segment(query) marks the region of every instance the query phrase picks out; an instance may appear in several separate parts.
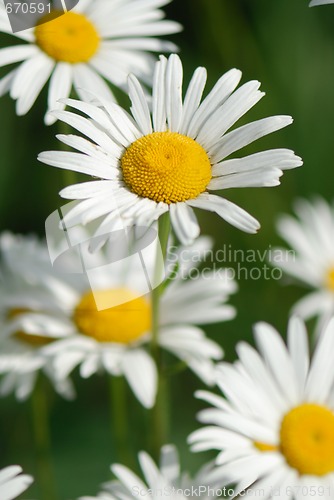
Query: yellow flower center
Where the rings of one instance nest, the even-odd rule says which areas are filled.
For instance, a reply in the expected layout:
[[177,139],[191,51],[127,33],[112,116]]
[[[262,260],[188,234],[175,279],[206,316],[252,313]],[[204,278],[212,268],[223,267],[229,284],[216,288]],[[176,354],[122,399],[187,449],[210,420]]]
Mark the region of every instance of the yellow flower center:
[[[39,335],[28,334],[23,331],[18,331],[13,334],[15,339],[26,344],[28,344],[33,347],[41,347],[50,343],[57,339]],[[7,318],[12,319],[19,315],[24,313],[31,312],[29,309],[21,308],[14,308],[8,312]]]
[[138,139],[128,147],[121,160],[124,180],[131,190],[138,195],[151,199],[157,202],[173,203],[180,202],[195,198],[205,190],[211,178],[211,165],[206,151],[194,140],[186,136],[172,132],[155,132]]
[[326,284],[328,289],[334,292],[334,267],[333,267],[328,271],[326,279]]
[[[138,339],[150,330],[151,324],[151,306],[144,297],[136,298],[136,294],[125,288],[95,291],[96,303],[92,292],[88,292],[84,294],[74,311],[74,321],[79,331],[83,334],[91,337],[100,342],[108,342],[129,343]],[[110,308],[98,311],[95,303],[106,304]]]
[[278,450],[277,446],[261,442],[256,441],[252,444],[260,451],[262,452],[266,452],[277,451]]
[[280,432],[280,448],[288,464],[302,474],[322,476],[334,471],[334,415],[332,411],[326,407],[314,404],[303,404],[295,408],[285,415],[282,422]]
[[94,56],[98,49],[100,42],[99,36],[94,26],[84,15],[73,12],[67,12],[61,15],[59,11],[55,11],[43,17],[35,28],[35,36],[37,45],[49,56],[57,61],[61,61],[71,63],[83,63],[88,61]]

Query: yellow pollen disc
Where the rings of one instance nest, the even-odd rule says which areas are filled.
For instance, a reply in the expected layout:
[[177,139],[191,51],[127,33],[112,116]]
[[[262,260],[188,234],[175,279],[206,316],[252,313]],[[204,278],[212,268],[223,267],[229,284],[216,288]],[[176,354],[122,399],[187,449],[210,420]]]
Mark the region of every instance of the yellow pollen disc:
[[326,280],[326,284],[328,289],[334,292],[334,267],[332,268],[331,268],[327,274]]
[[263,452],[267,452],[276,451],[278,450],[277,446],[265,443],[255,441],[253,444],[259,451]]
[[124,154],[121,160],[124,181],[134,193],[157,202],[173,203],[180,202],[195,198],[205,190],[212,177],[210,161],[206,152],[201,145],[189,137],[173,132],[155,132],[139,139],[130,145]]
[[147,300],[142,297],[136,298],[136,294],[125,288],[105,290],[95,292],[95,296],[99,304],[103,303],[113,307],[98,311],[96,305],[93,293],[89,292],[83,295],[74,312],[73,319],[81,333],[94,338],[100,342],[108,342],[129,343],[138,339],[150,330],[151,324],[151,308]]
[[[41,347],[50,343],[56,339],[44,336],[28,334],[23,331],[18,331],[13,334],[15,339],[20,341],[33,347]],[[28,309],[20,308],[13,308],[7,315],[8,319],[12,319],[19,315],[28,312],[32,312]]]
[[288,464],[302,474],[322,476],[334,471],[334,415],[332,411],[326,407],[314,404],[303,404],[291,410],[284,418],[281,425],[280,436],[280,448]]
[[39,23],[35,28],[35,32],[36,44],[49,56],[57,61],[61,61],[71,63],[82,63],[87,62],[94,56],[98,49],[100,42],[99,36],[94,26],[84,15],[73,12],[69,12],[60,15],[59,11],[54,11],[41,19]]

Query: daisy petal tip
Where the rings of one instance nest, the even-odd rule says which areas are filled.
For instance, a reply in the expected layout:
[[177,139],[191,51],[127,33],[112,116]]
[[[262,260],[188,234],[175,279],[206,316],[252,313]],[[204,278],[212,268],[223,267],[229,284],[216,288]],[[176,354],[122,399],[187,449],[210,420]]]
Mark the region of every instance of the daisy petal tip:
[[44,118],[44,122],[46,126],[50,126],[54,124],[57,120],[58,119],[54,116],[52,111],[50,111],[46,113]]

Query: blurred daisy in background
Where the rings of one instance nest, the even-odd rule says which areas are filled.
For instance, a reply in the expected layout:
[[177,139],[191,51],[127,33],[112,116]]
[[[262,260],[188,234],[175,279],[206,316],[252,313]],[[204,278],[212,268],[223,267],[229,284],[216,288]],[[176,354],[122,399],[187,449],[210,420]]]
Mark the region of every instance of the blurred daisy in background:
[[295,211],[297,218],[287,215],[282,216],[278,221],[277,230],[280,236],[288,243],[292,250],[288,250],[281,248],[275,249],[272,253],[272,264],[279,267],[289,275],[293,277],[313,290],[293,306],[293,313],[307,320],[313,317],[318,317],[318,331],[334,314],[334,208],[323,199],[319,197],[312,201],[298,200],[295,204]]
[[[65,379],[61,381],[56,379],[48,358],[43,353],[43,347],[55,339],[49,330],[49,337],[43,336],[43,330],[36,331],[35,324],[32,331],[26,315],[33,311],[40,311],[53,305],[56,311],[56,304],[50,290],[57,286],[61,286],[57,281],[52,269],[46,244],[33,237],[15,236],[9,233],[3,233],[0,237],[0,373],[2,377],[0,384],[0,395],[5,395],[14,392],[18,400],[24,400],[30,395],[34,388],[39,371],[43,372],[51,381],[56,391],[65,397],[69,398],[73,397],[73,388],[69,380]],[[59,337],[64,333],[60,332]]]
[[[208,481],[213,465],[212,463],[206,464],[192,479],[186,471],[182,473],[178,453],[176,447],[172,445],[166,445],[161,448],[160,463],[158,467],[146,452],[139,453],[138,457],[140,466],[145,482],[128,468],[120,464],[115,464],[111,466],[111,470],[117,479],[109,482],[102,485],[103,490],[97,497],[85,496],[80,498],[80,500],[132,500],[134,496],[139,498],[144,497],[149,499],[166,498],[176,498],[180,499],[195,496],[192,491],[197,491],[197,495],[203,499],[209,498],[217,498],[211,493],[215,491],[213,486]],[[203,491],[204,489],[208,490],[210,486],[211,495],[206,495]],[[202,494],[198,495],[199,487],[201,487]]]
[[[21,62],[21,64],[0,80],[0,96],[9,91],[11,97],[17,101],[16,111],[19,116],[27,113],[50,78],[48,94],[48,110],[65,107],[57,100],[69,96],[73,86],[80,98],[87,98],[86,90],[94,90],[107,99],[114,99],[108,83],[124,90],[127,76],[132,71],[145,83],[150,83],[155,59],[151,52],[168,52],[177,50],[175,45],[154,37],[175,33],[181,30],[181,26],[176,22],[164,20],[164,13],[159,9],[172,0],[93,0],[80,0],[73,10],[60,15],[57,9],[37,19],[35,27],[13,34],[5,7],[0,3],[0,30],[12,34],[26,43],[0,49],[0,66]],[[55,116],[47,113],[44,122],[49,125],[56,121]]]
[[12,500],[17,497],[30,486],[34,479],[30,476],[21,474],[22,468],[19,466],[13,465],[0,470],[0,496],[1,500]]
[[[58,330],[64,338],[45,347],[44,353],[53,358],[53,368],[59,381],[65,380],[75,367],[80,365],[80,375],[86,378],[102,370],[114,376],[124,375],[138,400],[148,409],[154,405],[157,387],[157,372],[155,364],[146,348],[151,340],[151,327],[152,311],[150,295],[142,292],[147,286],[147,275],[152,273],[148,268],[143,272],[142,262],[132,267],[129,271],[127,258],[111,273],[106,271],[104,266],[113,260],[111,255],[119,245],[105,245],[104,253],[91,254],[93,259],[100,255],[100,272],[96,273],[92,290],[85,275],[79,275],[76,284],[63,282],[63,287],[54,287],[54,298],[59,310],[46,310],[41,314],[27,314],[21,324],[24,329],[26,323],[47,336],[49,331],[53,334]],[[160,304],[160,326],[158,340],[160,346],[178,358],[208,385],[214,384],[215,362],[223,357],[223,351],[218,344],[207,338],[203,330],[196,325],[206,324],[229,320],[235,316],[235,308],[225,303],[236,290],[236,285],[227,271],[222,270],[218,277],[213,271],[193,280],[185,278],[185,270],[189,263],[177,266],[183,270],[182,275],[173,271],[175,265],[174,261],[167,264],[169,284],[162,292]],[[145,262],[155,264],[156,246],[146,250]],[[205,237],[200,243],[202,260],[211,244]],[[97,309],[96,303],[104,303],[108,306],[102,310]],[[201,265],[197,257],[194,267]]]
[[298,499],[315,497],[333,498],[334,478],[334,332],[334,318],[328,325],[319,339],[313,356],[310,362],[307,330],[300,319],[293,317],[289,322],[287,346],[278,332],[268,324],[260,323],[255,326],[255,338],[259,351],[244,342],[237,344],[238,361],[234,364],[222,363],[217,370],[217,383],[226,398],[202,391],[197,393],[198,397],[212,404],[214,408],[201,411],[198,417],[202,423],[210,425],[192,433],[189,440],[193,451],[218,450],[216,475],[226,484],[236,484],[235,495],[250,487],[252,491],[263,491],[262,498],[266,499],[272,496]]
[[274,116],[248,124],[228,132],[239,119],[265,95],[259,91],[260,82],[254,81],[248,82],[234,92],[241,78],[241,72],[234,69],[223,75],[200,105],[206,81],[206,69],[201,67],[196,70],[182,101],[182,65],[178,56],[172,55],[168,60],[162,56],[156,64],[153,85],[153,107],[152,116],[143,90],[135,76],[129,76],[128,83],[132,117],[120,107],[108,101],[96,91],[94,104],[66,99],[68,105],[86,114],[88,119],[67,111],[55,111],[54,116],[78,130],[88,137],[90,141],[74,136],[58,136],[60,140],[81,153],[55,151],[40,153],[39,160],[52,166],[84,173],[103,180],[97,180],[68,187],[60,193],[62,197],[80,201],[79,205],[63,219],[68,226],[80,217],[83,223],[105,215],[104,228],[111,230],[117,218],[121,217],[125,225],[138,224],[148,225],[165,212],[169,211],[173,228],[182,244],[189,244],[199,235],[200,231],[193,208],[200,208],[215,212],[238,229],[254,234],[260,227],[258,222],[246,212],[228,200],[208,192],[237,187],[252,187],[277,186],[284,169],[291,169],[302,165],[302,160],[289,149],[277,149],[265,151],[242,158],[226,160],[229,156],[257,139],[291,124],[292,120],[290,116]]

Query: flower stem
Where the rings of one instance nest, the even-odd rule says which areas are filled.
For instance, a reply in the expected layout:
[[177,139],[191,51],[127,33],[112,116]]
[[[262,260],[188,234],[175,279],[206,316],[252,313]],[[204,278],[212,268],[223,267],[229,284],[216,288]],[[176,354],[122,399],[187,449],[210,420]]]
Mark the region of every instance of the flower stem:
[[[152,410],[152,425],[151,429],[152,443],[152,454],[157,461],[159,457],[161,445],[166,444],[168,433],[168,415],[167,380],[163,372],[163,366],[159,341],[160,305],[160,300],[164,282],[152,290],[152,329],[151,352],[156,364],[158,373],[158,388],[156,402]],[[170,222],[169,213],[165,213],[160,219],[158,232],[164,265],[167,252],[168,244],[168,240],[170,232]],[[157,253],[155,267],[155,278],[157,279],[161,274],[161,261]]]
[[112,376],[109,378],[110,382],[110,391],[111,413],[111,422],[115,457],[115,461],[118,461],[130,467],[133,465],[134,458],[133,458],[130,450],[128,433],[129,429],[128,422],[128,414],[125,382],[123,377]]
[[40,376],[37,381],[36,385],[31,397],[31,402],[32,422],[36,457],[38,474],[38,480],[41,490],[41,500],[56,500],[57,498],[51,452],[51,444],[49,424],[49,412],[46,389],[44,382]]

